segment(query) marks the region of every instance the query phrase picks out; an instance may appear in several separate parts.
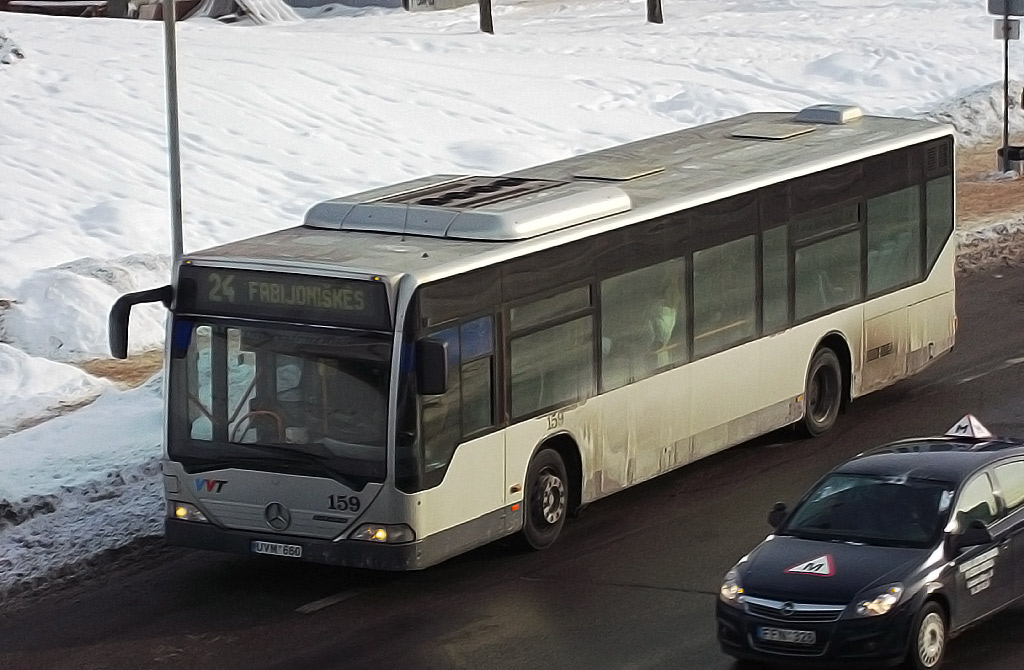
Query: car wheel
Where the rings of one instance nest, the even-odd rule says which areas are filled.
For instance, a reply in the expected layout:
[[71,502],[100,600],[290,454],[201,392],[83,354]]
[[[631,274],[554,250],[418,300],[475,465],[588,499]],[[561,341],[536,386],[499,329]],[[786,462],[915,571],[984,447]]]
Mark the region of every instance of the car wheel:
[[937,603],[932,601],[925,604],[915,617],[914,624],[911,629],[911,636],[906,667],[913,670],[934,670],[940,667],[944,658],[946,645],[948,638],[946,617],[943,608]]
[[568,480],[564,463],[560,455],[552,449],[543,449],[532,460],[528,469],[525,502],[523,536],[528,546],[536,550],[545,549],[555,542],[564,524],[569,504]]
[[801,432],[808,437],[817,437],[827,432],[835,425],[843,399],[843,374],[837,355],[829,348],[821,348],[815,353],[808,370],[804,396],[805,414],[799,425]]

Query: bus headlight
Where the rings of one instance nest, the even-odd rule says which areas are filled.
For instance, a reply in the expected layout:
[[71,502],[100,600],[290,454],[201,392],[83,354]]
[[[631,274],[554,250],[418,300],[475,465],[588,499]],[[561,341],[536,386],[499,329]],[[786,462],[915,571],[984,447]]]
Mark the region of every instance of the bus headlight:
[[720,597],[722,601],[728,604],[736,606],[740,605],[742,602],[743,587],[742,589],[737,569],[733,568],[724,577],[720,590]]
[[364,524],[357,529],[349,539],[391,544],[411,542],[416,539],[414,531],[408,526],[404,524],[392,524],[388,525],[378,524]]
[[208,519],[197,507],[191,504],[182,502],[168,501],[168,508],[169,516],[182,520],[207,523]]
[[896,583],[886,586],[880,590],[875,592],[877,595],[856,601],[855,611],[858,616],[867,617],[884,615],[890,611],[899,601],[904,590],[901,584]]

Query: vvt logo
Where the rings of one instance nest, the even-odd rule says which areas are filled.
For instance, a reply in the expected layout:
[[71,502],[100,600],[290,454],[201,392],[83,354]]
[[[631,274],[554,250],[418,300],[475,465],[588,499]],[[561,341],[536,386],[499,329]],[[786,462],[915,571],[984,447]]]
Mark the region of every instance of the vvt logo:
[[226,480],[198,479],[195,479],[196,488],[197,492],[201,492],[205,489],[207,492],[220,493],[227,482]]

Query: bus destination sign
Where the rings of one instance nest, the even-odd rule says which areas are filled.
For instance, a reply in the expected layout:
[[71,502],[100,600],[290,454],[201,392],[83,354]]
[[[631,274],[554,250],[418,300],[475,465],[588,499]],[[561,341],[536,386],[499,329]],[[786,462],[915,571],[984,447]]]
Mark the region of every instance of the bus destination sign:
[[346,279],[330,277],[183,265],[180,271],[177,298],[177,310],[218,315],[276,319],[357,327],[390,328],[390,320],[385,284],[379,281]]

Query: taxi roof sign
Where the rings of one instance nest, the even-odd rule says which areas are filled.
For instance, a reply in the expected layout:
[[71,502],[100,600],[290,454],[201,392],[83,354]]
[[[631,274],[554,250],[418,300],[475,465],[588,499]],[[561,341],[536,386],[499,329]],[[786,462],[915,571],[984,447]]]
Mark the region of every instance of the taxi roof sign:
[[957,437],[986,438],[992,438],[993,434],[975,417],[971,414],[967,414],[945,433],[946,436]]

